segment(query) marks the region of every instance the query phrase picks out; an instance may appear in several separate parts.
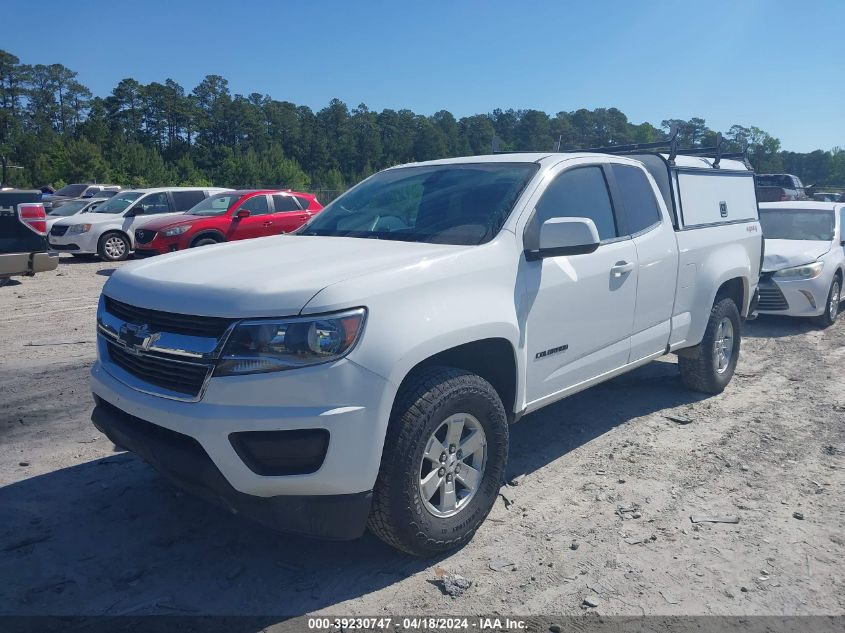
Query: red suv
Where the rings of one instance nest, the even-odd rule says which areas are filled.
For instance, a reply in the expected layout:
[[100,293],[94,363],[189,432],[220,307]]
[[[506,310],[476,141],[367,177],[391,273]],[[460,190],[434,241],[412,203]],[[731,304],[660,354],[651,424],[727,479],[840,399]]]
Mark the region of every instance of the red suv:
[[241,190],[225,192],[210,196],[183,214],[150,221],[135,231],[135,253],[140,256],[155,255],[202,245],[281,234],[295,230],[323,208],[314,195],[286,190]]

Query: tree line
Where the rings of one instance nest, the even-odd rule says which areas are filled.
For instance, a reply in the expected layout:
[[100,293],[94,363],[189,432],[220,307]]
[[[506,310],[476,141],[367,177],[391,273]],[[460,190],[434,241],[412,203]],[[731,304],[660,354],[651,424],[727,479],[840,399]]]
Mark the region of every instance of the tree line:
[[[10,53],[0,49],[0,154],[17,168],[9,171],[10,184],[23,187],[90,181],[117,183],[134,187],[163,185],[274,186],[302,189],[340,191],[376,171],[395,164],[453,156],[489,153],[495,140],[501,150],[551,150],[559,141],[562,148],[581,148],[662,140],[672,125],[678,125],[681,147],[705,147],[714,144],[716,133],[700,118],[634,124],[617,108],[582,109],[550,115],[538,110],[495,110],[458,119],[445,109],[427,117],[407,109],[372,111],[363,103],[352,109],[336,98],[320,111],[257,93],[233,95],[225,78],[210,74],[189,92],[173,79],[143,84],[131,78],[122,79],[107,97],[96,96],[77,79],[77,73],[60,64],[26,64]],[[756,171],[796,173],[807,184],[845,186],[845,153],[838,148],[804,153],[782,151],[779,140],[755,126],[734,125],[723,133],[733,151],[747,147],[749,159]]]

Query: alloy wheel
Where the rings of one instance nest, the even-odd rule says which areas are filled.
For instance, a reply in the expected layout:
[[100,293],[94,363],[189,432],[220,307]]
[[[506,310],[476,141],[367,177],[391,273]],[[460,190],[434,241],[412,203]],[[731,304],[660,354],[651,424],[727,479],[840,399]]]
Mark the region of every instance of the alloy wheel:
[[734,328],[730,319],[725,317],[718,324],[714,345],[714,359],[717,371],[720,374],[724,373],[729,366],[733,355],[734,341]]
[[419,492],[426,509],[433,515],[439,518],[454,516],[468,505],[481,485],[487,458],[487,445],[485,433],[479,420],[468,413],[457,413],[446,418],[428,440],[419,469]]
[[112,259],[118,259],[124,255],[126,250],[126,245],[123,239],[116,236],[112,236],[107,239],[104,244],[104,250],[108,257]]

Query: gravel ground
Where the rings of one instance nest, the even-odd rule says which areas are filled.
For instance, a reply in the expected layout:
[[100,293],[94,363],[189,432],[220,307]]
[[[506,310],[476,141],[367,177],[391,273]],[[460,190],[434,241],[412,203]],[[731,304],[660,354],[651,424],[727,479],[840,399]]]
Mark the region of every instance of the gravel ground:
[[[684,390],[671,356],[525,417],[512,428],[510,506],[502,498],[468,547],[437,560],[420,561],[393,551],[370,535],[350,543],[327,543],[275,533],[178,492],[139,459],[118,451],[91,425],[87,371],[94,358],[94,317],[98,292],[116,265],[63,258],[58,270],[0,287],[0,615],[211,614],[277,616],[317,612],[331,615],[450,614],[491,613],[533,615],[591,613],[629,615],[653,614],[788,615],[845,613],[845,504],[843,500],[845,433],[845,319],[826,331],[799,320],[765,317],[747,325],[737,375],[724,394],[708,398]],[[445,594],[435,568],[467,578],[472,584],[459,598]],[[691,523],[690,515],[735,516],[739,523]]]

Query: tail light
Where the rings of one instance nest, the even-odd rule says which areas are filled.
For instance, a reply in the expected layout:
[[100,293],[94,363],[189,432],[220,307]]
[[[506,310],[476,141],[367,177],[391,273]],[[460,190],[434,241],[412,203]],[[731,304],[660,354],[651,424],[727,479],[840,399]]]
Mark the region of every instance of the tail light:
[[18,214],[20,221],[34,232],[45,237],[47,232],[46,221],[46,213],[43,204],[39,203],[26,203],[18,205]]

